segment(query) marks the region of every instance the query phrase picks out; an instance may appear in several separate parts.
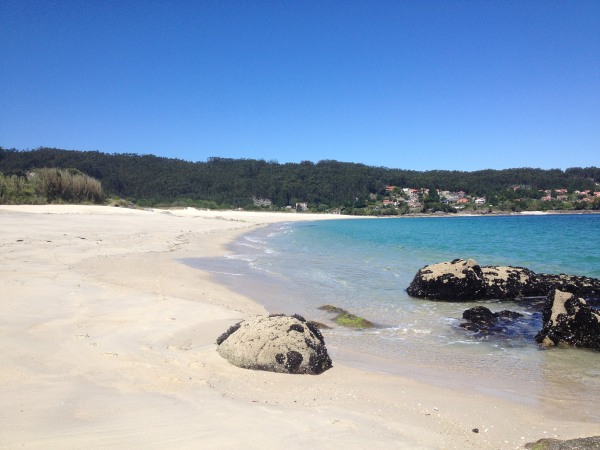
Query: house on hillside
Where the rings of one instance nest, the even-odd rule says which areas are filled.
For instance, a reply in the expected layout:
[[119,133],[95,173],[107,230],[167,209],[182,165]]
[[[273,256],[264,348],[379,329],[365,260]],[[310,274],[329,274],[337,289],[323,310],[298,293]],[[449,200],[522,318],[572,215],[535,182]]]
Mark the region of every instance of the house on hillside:
[[258,207],[269,207],[272,205],[272,201],[269,199],[265,199],[254,197],[253,198],[253,204]]
[[460,197],[459,196],[457,193],[451,193],[446,191],[446,193],[442,193],[441,196],[444,200],[445,198],[445,203],[457,203]]

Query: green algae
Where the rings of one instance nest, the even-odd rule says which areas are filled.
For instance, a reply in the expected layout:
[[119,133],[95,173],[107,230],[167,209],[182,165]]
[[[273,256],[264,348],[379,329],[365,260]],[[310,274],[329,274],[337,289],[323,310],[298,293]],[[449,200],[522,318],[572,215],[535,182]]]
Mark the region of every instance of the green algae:
[[366,329],[375,327],[375,324],[364,318],[355,315],[341,308],[331,305],[325,305],[317,308],[331,313],[338,314],[331,320],[340,325],[348,328],[361,329]]

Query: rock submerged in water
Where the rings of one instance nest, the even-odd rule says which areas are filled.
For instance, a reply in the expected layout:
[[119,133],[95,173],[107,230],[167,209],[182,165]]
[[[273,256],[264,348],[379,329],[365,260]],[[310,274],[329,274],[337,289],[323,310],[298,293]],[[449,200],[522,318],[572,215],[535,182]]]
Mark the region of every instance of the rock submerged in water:
[[300,316],[271,315],[267,317],[259,316],[243,321],[231,327],[217,339],[217,352],[235,366],[248,369],[297,374],[320,374],[332,367],[332,362],[327,352],[323,336],[314,324],[308,322]]
[[509,337],[513,336],[534,337],[527,329],[531,327],[533,321],[539,321],[539,307],[535,303],[547,296],[542,313],[543,329],[535,335],[535,340],[545,346],[566,345],[592,349],[600,351],[600,312],[594,308],[600,298],[600,279],[567,275],[538,274],[526,268],[506,266],[479,266],[475,260],[454,259],[456,260],[425,266],[419,270],[407,289],[408,295],[431,300],[452,301],[506,300],[528,297],[528,306],[537,308],[531,317],[521,319],[519,313],[508,311],[493,312],[481,305],[464,311],[463,317],[467,322],[461,323],[461,327],[483,336],[492,335]]
[[407,289],[409,295],[425,299],[447,301],[468,301],[494,299],[512,299],[526,297],[545,297],[555,289],[566,291],[582,297],[600,298],[600,279],[568,275],[538,274],[526,268],[507,266],[479,266],[475,260],[456,259],[449,262],[427,265],[419,270]]
[[374,328],[375,324],[364,318],[355,315],[341,308],[331,305],[324,305],[316,309],[326,311],[337,315],[331,320],[341,326],[348,327],[346,328],[363,329]]
[[506,310],[497,312],[493,312],[489,309],[483,306],[478,306],[464,311],[463,317],[467,322],[460,324],[460,327],[471,331],[480,333],[485,335],[490,334],[509,334],[509,330],[514,320],[524,316],[517,312]]
[[584,299],[578,298],[571,293],[555,290],[548,298],[543,309],[543,328],[535,337],[536,341],[547,347],[566,345],[593,349],[600,352],[600,312],[591,307]]

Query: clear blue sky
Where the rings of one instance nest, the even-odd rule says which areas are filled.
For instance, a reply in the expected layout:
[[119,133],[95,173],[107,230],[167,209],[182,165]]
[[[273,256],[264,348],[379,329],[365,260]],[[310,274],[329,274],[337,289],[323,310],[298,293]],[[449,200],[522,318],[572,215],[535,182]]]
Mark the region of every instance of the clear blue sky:
[[153,154],[201,162],[212,156],[300,162],[328,159],[415,170],[446,169],[470,170],[519,167],[561,168],[600,165],[600,0],[541,1],[363,0],[250,1],[0,0],[0,147],[26,149],[43,146],[114,153]]

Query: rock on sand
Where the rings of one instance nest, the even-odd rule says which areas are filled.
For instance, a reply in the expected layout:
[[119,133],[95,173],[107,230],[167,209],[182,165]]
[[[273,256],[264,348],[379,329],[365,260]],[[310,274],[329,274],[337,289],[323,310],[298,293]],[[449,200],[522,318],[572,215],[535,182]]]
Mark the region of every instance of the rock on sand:
[[300,316],[271,315],[267,317],[259,316],[243,321],[231,327],[217,339],[217,352],[224,358],[237,367],[283,373],[304,374],[319,374],[332,367],[332,363],[325,346],[324,339],[320,332],[312,323],[308,322]]

